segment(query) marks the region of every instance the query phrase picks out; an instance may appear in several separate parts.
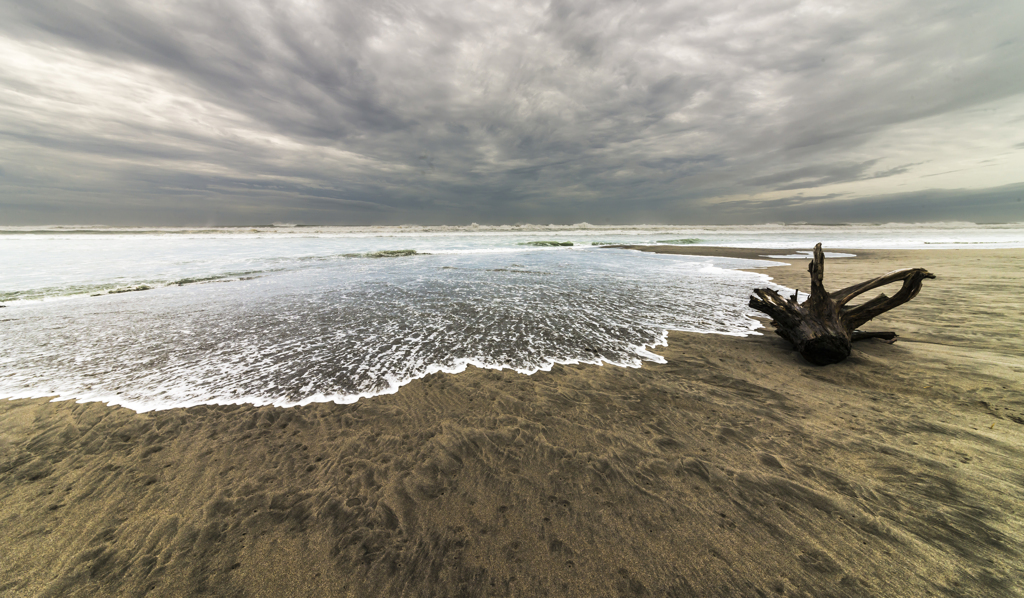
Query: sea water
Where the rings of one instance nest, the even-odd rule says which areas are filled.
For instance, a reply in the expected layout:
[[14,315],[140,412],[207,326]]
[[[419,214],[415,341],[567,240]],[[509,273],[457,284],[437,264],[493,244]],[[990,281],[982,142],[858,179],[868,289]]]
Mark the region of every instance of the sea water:
[[116,403],[140,411],[206,404],[246,403],[288,406],[318,401],[347,402],[394,391],[407,382],[436,371],[458,372],[470,365],[532,373],[556,364],[587,363],[637,367],[645,360],[662,361],[650,348],[664,344],[669,329],[735,335],[757,334],[758,324],[747,304],[752,288],[770,286],[766,261],[652,254],[604,247],[609,244],[676,244],[792,248],[824,241],[827,247],[1019,247],[1024,245],[1024,226],[951,224],[923,226],[602,227],[598,226],[420,227],[272,227],[200,229],[115,229],[94,227],[0,228],[0,398],[46,396]]

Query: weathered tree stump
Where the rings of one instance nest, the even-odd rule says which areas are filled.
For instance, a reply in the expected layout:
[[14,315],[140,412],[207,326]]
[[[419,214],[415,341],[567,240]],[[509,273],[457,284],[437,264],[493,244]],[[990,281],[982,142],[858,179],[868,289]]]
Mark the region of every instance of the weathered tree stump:
[[[815,247],[809,270],[811,281],[811,294],[803,303],[797,302],[797,293],[787,299],[769,288],[755,289],[748,306],[770,316],[775,332],[787,340],[811,363],[825,365],[840,362],[850,355],[852,342],[869,338],[896,339],[895,332],[861,332],[858,328],[877,316],[909,301],[920,292],[924,279],[936,277],[925,269],[911,268],[894,271],[877,278],[854,285],[832,293],[826,291],[823,284],[824,264],[824,253],[819,242]],[[902,280],[903,286],[892,298],[883,294],[857,306],[847,306],[849,301],[867,291]]]

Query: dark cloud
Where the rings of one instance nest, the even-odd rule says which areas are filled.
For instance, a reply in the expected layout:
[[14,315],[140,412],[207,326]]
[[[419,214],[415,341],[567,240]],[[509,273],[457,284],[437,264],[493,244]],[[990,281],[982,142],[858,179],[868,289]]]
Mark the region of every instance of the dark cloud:
[[720,203],[720,208],[742,214],[742,223],[764,222],[773,217],[786,222],[806,222],[820,224],[852,222],[922,222],[935,221],[987,223],[996,222],[1024,222],[1024,183],[1020,183],[982,190],[954,189],[937,189],[855,198],[843,198],[831,195],[821,196],[799,196],[762,202],[750,201],[737,201]]
[[[1,219],[13,225],[23,213],[63,221],[160,223],[253,222],[253,217],[343,223],[530,221],[720,221],[740,218],[734,208],[748,201],[766,215],[797,206],[815,210],[865,194],[878,195],[883,181],[924,188],[927,175],[949,187],[978,186],[975,166],[961,167],[965,160],[1021,151],[1018,140],[1001,137],[1024,105],[1024,50],[1018,40],[1024,6],[1017,2],[867,2],[849,5],[766,0],[751,3],[586,1],[417,3],[269,1],[176,2],[40,0],[0,4],[0,153],[5,159],[0,188]],[[819,189],[813,201],[779,193]],[[1008,183],[1004,156],[1002,174],[987,184]],[[985,156],[970,154],[981,139]]]
[[876,159],[856,164],[847,163],[842,164],[810,166],[775,174],[754,178],[744,182],[750,185],[771,187],[776,190],[795,190],[819,187],[831,184],[872,179],[884,178],[904,173],[917,164],[902,165],[882,171],[868,172],[868,169],[880,160]]
[[824,200],[831,200],[843,195],[834,193],[825,195],[811,196],[805,196],[799,195],[764,201],[742,200],[727,201],[718,203],[716,207],[724,211],[741,211],[774,212],[782,208],[799,208],[803,209],[809,204],[814,204]]

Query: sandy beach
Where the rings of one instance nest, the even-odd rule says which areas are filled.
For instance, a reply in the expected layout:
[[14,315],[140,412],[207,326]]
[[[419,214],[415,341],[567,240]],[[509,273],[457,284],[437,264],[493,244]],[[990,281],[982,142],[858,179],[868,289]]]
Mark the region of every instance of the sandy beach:
[[[137,414],[129,409],[45,398],[0,403],[0,596],[1024,596],[1024,346],[1020,291],[1024,286],[1024,249],[911,251],[849,250],[858,257],[826,260],[826,288],[835,289],[903,267],[925,267],[935,274],[917,298],[863,328],[898,332],[899,342],[863,341],[846,362],[826,367],[810,366],[774,333],[743,338],[672,332],[668,346],[655,349],[668,363],[632,368],[563,365],[531,376],[475,368],[458,375],[434,374],[388,394],[349,405],[322,404],[286,409],[248,406],[202,407]],[[806,260],[782,260],[792,264],[763,271],[786,287],[807,289]],[[750,257],[785,252],[667,246],[655,250]]]

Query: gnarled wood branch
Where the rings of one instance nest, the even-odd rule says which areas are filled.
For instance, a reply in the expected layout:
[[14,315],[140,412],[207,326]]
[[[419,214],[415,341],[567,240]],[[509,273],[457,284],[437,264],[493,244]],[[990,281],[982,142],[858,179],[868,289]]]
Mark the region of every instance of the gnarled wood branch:
[[[829,294],[824,287],[824,253],[819,242],[815,247],[809,270],[811,281],[811,294],[805,302],[799,304],[796,293],[787,300],[771,289],[755,289],[749,303],[750,307],[770,316],[776,333],[789,341],[811,363],[822,365],[839,362],[849,356],[852,342],[869,338],[881,338],[892,342],[896,337],[895,332],[862,332],[857,329],[875,317],[911,300],[921,291],[923,280],[936,277],[923,268],[912,268],[893,271],[880,277]],[[867,291],[903,280],[902,288],[891,297],[882,294],[860,305],[849,307],[848,302]]]

